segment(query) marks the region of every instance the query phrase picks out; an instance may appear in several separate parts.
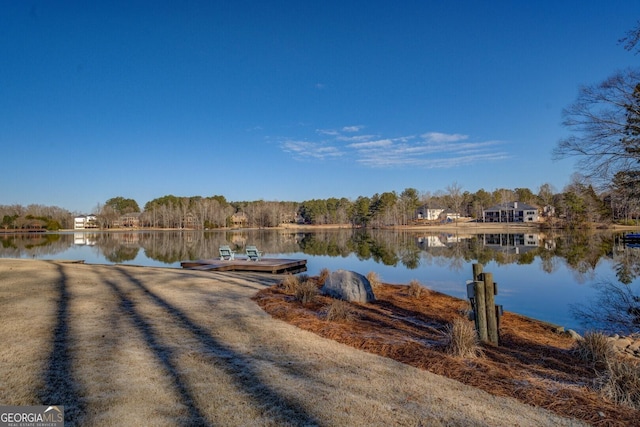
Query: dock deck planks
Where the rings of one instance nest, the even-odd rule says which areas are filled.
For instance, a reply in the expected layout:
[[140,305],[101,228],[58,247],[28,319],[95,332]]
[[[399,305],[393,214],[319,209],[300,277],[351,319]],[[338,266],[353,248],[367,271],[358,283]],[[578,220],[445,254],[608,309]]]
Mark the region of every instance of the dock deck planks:
[[278,274],[287,272],[296,273],[306,271],[306,266],[307,260],[300,259],[261,258],[256,261],[252,261],[247,258],[237,258],[233,260],[207,259],[181,262],[182,268],[204,271],[235,271],[264,272]]

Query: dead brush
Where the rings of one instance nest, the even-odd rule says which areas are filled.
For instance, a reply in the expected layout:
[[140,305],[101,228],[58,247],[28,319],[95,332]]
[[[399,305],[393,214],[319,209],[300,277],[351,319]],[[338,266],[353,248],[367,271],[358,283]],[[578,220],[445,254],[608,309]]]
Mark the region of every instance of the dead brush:
[[307,280],[299,284],[299,285],[295,291],[295,299],[303,304],[308,304],[306,303],[312,302],[319,292],[317,285],[312,280]]
[[614,347],[607,336],[600,332],[588,332],[584,334],[583,339],[577,341],[573,349],[573,353],[581,360],[592,364],[597,367],[602,368],[606,367],[611,360],[616,356]]
[[640,411],[640,366],[637,362],[621,358],[615,357],[608,361],[606,369],[599,373],[595,381],[595,387],[602,396],[618,404],[627,406]]
[[376,272],[372,271],[370,271],[367,275],[366,277],[369,282],[371,286],[374,290],[381,285],[381,281],[379,276]]
[[286,293],[295,293],[298,288],[300,285],[300,279],[292,274],[287,274],[284,278],[281,284],[282,287]]
[[456,318],[453,323],[448,325],[446,330],[447,344],[445,348],[446,352],[454,357],[467,358],[474,358],[478,356],[479,352],[478,340],[476,332],[472,322],[466,320],[461,318]]
[[408,288],[408,292],[409,296],[410,296],[417,299],[418,298],[423,294],[424,288],[418,280],[414,279],[410,281]]
[[354,311],[349,303],[343,300],[335,299],[328,307],[326,311],[326,320],[333,322],[347,322],[353,320],[355,317]]
[[327,268],[323,268],[320,272],[320,273],[317,280],[318,281],[318,285],[324,285],[324,284],[329,276],[330,274],[330,270]]

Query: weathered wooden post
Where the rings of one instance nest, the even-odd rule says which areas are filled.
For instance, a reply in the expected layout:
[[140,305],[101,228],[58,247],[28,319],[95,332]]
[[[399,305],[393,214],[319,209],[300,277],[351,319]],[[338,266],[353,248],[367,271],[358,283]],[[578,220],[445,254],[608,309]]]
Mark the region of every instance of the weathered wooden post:
[[496,306],[494,297],[497,293],[497,286],[493,280],[493,273],[484,273],[482,264],[472,264],[473,280],[467,282],[467,293],[472,306],[475,324],[478,337],[482,342],[486,342],[499,345],[498,317],[501,313],[501,307]]
[[497,345],[499,344],[498,326],[496,313],[495,302],[496,289],[492,273],[483,273],[483,280],[485,288],[485,300],[488,337],[490,342]]
[[479,339],[483,342],[487,342],[488,340],[486,300],[486,292],[485,283],[482,281],[474,281],[475,293],[475,313],[477,329]]
[[482,278],[483,264],[472,264],[473,276],[473,280],[467,283],[467,293],[472,306],[473,316],[478,337],[483,342],[488,341],[487,323],[486,314],[486,307],[485,286]]
[[[479,310],[476,301],[478,300],[476,291],[479,285],[477,282],[481,281],[481,275],[483,271],[483,264],[474,263],[472,266],[472,274],[473,278],[472,281],[467,284],[468,289],[467,290],[472,307],[473,314],[473,318],[478,335],[480,339],[487,339],[486,328],[484,328],[485,323],[483,314],[478,314],[483,312],[483,310]],[[484,290],[479,290],[479,293],[484,294]]]
[[473,280],[476,281],[477,281],[481,280],[480,275],[483,271],[483,266],[482,264],[474,263],[473,265],[472,263]]

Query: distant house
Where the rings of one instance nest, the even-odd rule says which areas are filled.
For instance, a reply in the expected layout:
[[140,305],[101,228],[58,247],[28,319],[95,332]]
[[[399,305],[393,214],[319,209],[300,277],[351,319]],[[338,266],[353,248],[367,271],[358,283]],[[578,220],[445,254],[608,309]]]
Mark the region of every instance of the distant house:
[[132,212],[121,216],[119,219],[119,225],[123,227],[128,227],[135,228],[139,227],[140,223],[140,219],[141,213],[137,212]]
[[445,208],[437,207],[430,207],[427,205],[423,205],[417,209],[417,217],[418,219],[430,221],[439,219],[441,214],[445,212]]
[[231,222],[234,228],[235,227],[243,227],[247,225],[248,221],[248,217],[245,213],[240,211],[235,213],[231,216]]
[[435,221],[450,221],[457,220],[461,217],[459,213],[453,211],[442,207],[429,207],[425,205],[417,209],[416,216],[418,220]]
[[521,202],[508,202],[510,203],[499,204],[487,209],[483,210],[483,222],[510,222],[514,223],[535,222],[539,221],[539,217],[538,208]]
[[444,217],[445,220],[451,221],[460,219],[461,217],[460,213],[458,213],[452,210],[448,209],[441,214],[441,217]]
[[97,219],[95,215],[81,215],[74,218],[74,229],[78,230],[87,229],[93,229],[98,227],[97,223]]

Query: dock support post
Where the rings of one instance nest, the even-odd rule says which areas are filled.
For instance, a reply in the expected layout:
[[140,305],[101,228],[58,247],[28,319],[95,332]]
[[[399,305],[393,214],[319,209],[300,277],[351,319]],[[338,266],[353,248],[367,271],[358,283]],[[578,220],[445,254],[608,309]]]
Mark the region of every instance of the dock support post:
[[485,302],[487,323],[488,339],[490,343],[497,345],[499,344],[498,324],[496,315],[495,300],[494,295],[495,297],[496,291],[495,284],[493,280],[493,274],[488,272],[483,274],[483,278],[485,289]]
[[471,302],[476,329],[480,341],[497,345],[499,345],[499,341],[498,318],[503,311],[496,306],[494,297],[497,293],[497,284],[493,281],[493,277],[492,273],[484,273],[482,264],[472,264],[473,280],[466,283],[467,287],[468,297]]
[[483,271],[483,266],[482,264],[474,263],[473,265],[472,263],[473,280],[476,281],[482,280],[481,279],[480,275],[481,275]]
[[485,292],[486,293],[485,285],[483,281],[474,281],[475,291],[475,313],[477,329],[479,339],[483,342],[487,342],[488,340],[486,300]]

